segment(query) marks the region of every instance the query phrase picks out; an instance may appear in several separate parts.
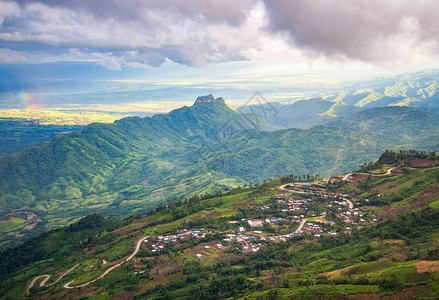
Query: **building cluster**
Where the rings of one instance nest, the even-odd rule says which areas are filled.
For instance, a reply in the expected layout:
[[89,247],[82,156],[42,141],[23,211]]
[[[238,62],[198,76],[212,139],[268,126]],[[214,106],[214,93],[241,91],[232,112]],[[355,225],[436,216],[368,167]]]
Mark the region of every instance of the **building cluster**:
[[[211,234],[214,232],[203,229],[182,229],[178,234],[170,235],[159,235],[150,237],[152,243],[151,248],[152,246],[152,252],[157,252],[165,248],[166,244],[172,243],[176,243],[180,242],[185,239],[189,238],[193,238],[200,239],[206,237],[207,234]],[[141,246],[148,246],[148,240],[144,240]]]
[[[377,222],[377,216],[363,211],[359,208],[354,208],[348,194],[330,193],[318,184],[301,183],[288,185],[284,193],[273,195],[272,199],[279,204],[284,218],[271,215],[272,204],[258,206],[262,210],[266,210],[264,218],[246,219],[227,222],[231,224],[240,224],[235,233],[224,233],[223,242],[215,245],[203,246],[207,250],[213,248],[220,250],[226,247],[233,247],[232,241],[241,244],[237,248],[245,253],[256,252],[266,245],[271,242],[284,242],[295,236],[305,235],[319,237],[324,236],[335,236],[339,234],[330,228],[336,223],[326,219],[329,214],[334,215],[345,222],[354,225],[365,225],[371,222]],[[166,247],[167,243],[177,243],[189,238],[200,239],[216,232],[203,229],[182,229],[176,234],[151,237],[151,252],[158,252]],[[273,224],[275,228],[286,223],[300,223],[299,227],[293,232],[281,235],[273,235],[263,231],[265,226]],[[319,212],[318,217],[310,208],[313,201],[321,201],[320,209],[327,210]],[[341,232],[348,233],[352,231],[352,227],[347,227]],[[295,199],[292,194],[301,194],[300,199]],[[195,257],[202,258],[203,254],[197,253]],[[144,245],[149,242],[145,240]]]

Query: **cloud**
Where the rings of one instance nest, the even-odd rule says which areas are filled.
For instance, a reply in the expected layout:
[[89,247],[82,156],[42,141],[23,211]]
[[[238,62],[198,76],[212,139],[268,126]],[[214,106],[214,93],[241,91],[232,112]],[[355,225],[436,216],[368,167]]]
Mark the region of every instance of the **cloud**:
[[7,15],[9,17],[18,16],[20,12],[20,8],[18,4],[14,2],[10,1],[0,1],[0,25],[3,24],[4,20],[4,19]]
[[25,63],[27,63],[31,62],[27,54],[26,53],[5,48],[0,48],[0,63],[3,64]]
[[[250,1],[213,1],[195,0],[189,5],[184,1],[172,0],[168,1],[136,0],[119,1],[46,1],[34,2],[20,1],[20,5],[14,2],[16,10],[4,15],[6,22],[0,29],[0,41],[12,43],[34,42],[67,48],[90,48],[117,53],[131,64],[143,64],[158,66],[168,59],[184,64],[198,66],[211,62],[244,59],[239,53],[245,45],[239,42],[245,35],[246,29],[241,27],[246,21],[254,6]],[[234,43],[223,42],[228,40]],[[19,10],[17,18],[17,5]]]
[[79,49],[70,49],[64,53],[57,53],[56,55],[43,52],[38,52],[18,51],[5,48],[0,48],[0,64],[35,64],[42,63],[65,62],[86,62],[98,64],[110,70],[121,70],[121,65],[122,59],[117,56],[113,56],[112,53],[92,52]]
[[[439,22],[435,13],[439,10],[439,2],[432,0],[385,0],[379,1],[353,0],[322,0],[318,1],[296,0],[193,0],[189,1],[173,0],[85,0],[67,1],[51,0],[29,1],[0,1],[0,48],[9,49],[8,58],[2,58],[0,62],[23,61],[75,59],[85,61],[93,61],[111,70],[119,70],[125,65],[132,67],[159,66],[168,60],[181,64],[198,67],[209,63],[242,60],[282,60],[302,62],[355,60],[377,64],[391,64],[400,65],[423,60],[437,59],[439,30]],[[49,45],[59,50],[37,52],[31,47],[25,48],[29,45]]]
[[357,0],[325,0],[317,1],[295,0],[273,0],[264,2],[270,20],[269,29],[273,32],[282,32],[287,33],[292,46],[305,49],[315,54],[337,59],[347,58],[376,63],[399,63],[410,62],[415,55],[436,56],[438,48],[439,20],[436,15],[439,10],[439,2],[432,0],[411,1],[407,0],[383,0],[379,1]]

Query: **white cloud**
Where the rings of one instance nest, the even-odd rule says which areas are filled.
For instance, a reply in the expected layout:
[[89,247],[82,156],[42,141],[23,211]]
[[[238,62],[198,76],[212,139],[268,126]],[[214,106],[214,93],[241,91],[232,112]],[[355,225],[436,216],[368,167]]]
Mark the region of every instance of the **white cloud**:
[[65,61],[76,62],[85,62],[96,63],[110,70],[121,70],[122,59],[109,53],[93,52],[87,52],[77,49],[70,49],[64,53],[55,55],[43,52],[36,52],[18,51],[5,48],[0,48],[0,63],[7,64],[26,64],[49,63]]
[[[373,1],[363,0],[323,0],[319,1],[295,0],[194,0],[190,1],[170,0],[92,0],[63,1],[53,0],[32,1],[0,1],[0,47],[11,49],[8,58],[2,58],[0,62],[33,60],[37,57],[50,58],[55,61],[71,58],[70,49],[83,49],[75,54],[75,59],[86,61],[91,60],[109,69],[118,70],[125,64],[132,67],[159,66],[167,60],[192,66],[201,66],[209,63],[239,60],[276,61],[283,60],[291,62],[348,61],[356,60],[383,65],[401,65],[423,63],[438,59],[439,41],[439,21],[436,14],[439,10],[439,2],[432,0],[413,1],[409,0],[396,1],[392,0]],[[32,46],[26,49],[28,43],[58,47],[57,51],[39,49],[34,54]]]
[[0,63],[3,64],[23,63],[27,63],[31,62],[26,53],[5,48],[0,48]]
[[19,15],[20,13],[20,8],[18,4],[14,2],[10,1],[0,1],[0,26],[2,25],[5,19],[5,17],[15,17]]

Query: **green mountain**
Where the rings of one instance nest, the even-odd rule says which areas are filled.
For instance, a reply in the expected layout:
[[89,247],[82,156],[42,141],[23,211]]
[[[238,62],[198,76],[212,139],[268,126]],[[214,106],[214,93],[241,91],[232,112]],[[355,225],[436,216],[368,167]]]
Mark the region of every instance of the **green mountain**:
[[392,105],[417,107],[434,112],[438,112],[439,108],[439,95],[437,91],[439,86],[439,70],[427,70],[422,72],[409,73],[397,76],[386,77],[376,80],[356,84],[346,89],[346,92],[341,92],[326,98],[333,101],[341,101],[347,104],[363,108],[382,107]]
[[[18,153],[0,157],[0,216],[1,248],[46,230],[68,224],[90,213],[99,212],[105,215],[122,216],[145,213],[162,204],[200,194],[210,193],[251,183],[260,183],[266,179],[293,173],[300,175],[317,174],[324,176],[345,172],[353,169],[365,161],[375,160],[385,149],[396,149],[422,148],[431,152],[439,148],[439,116],[409,108],[393,107],[366,111],[353,116],[365,124],[370,120],[370,128],[355,128],[348,124],[357,120],[349,119],[330,126],[317,126],[306,130],[294,129],[271,131],[273,127],[255,114],[244,114],[231,109],[222,100],[207,96],[191,106],[179,109],[166,114],[141,119],[136,117],[122,119],[111,124],[91,124],[81,131],[65,136],[58,136],[40,146],[26,149]],[[402,115],[400,109],[405,109]]]
[[348,105],[342,102],[335,102],[320,98],[312,98],[314,99],[300,100],[290,104],[286,104],[278,102],[272,102],[255,105],[250,105],[238,108],[238,110],[242,112],[253,112],[262,117],[271,124],[286,128],[297,128],[306,129],[319,124],[323,124],[336,117],[341,117],[346,116],[354,112],[359,110],[359,108]]
[[[409,107],[389,106],[391,107],[373,108],[355,113],[343,118],[338,118],[327,123],[328,126],[332,126],[349,129],[354,131],[369,132],[378,132],[392,137],[396,137],[402,141],[410,142],[412,139],[425,140],[421,143],[426,146],[437,143],[435,139],[431,139],[437,132],[437,115],[427,111],[413,109]],[[421,122],[418,120],[424,120]]]
[[439,70],[426,70],[426,71],[386,77],[375,80],[360,82],[344,88],[339,92],[331,94],[325,93],[321,94],[319,98],[313,98],[296,101],[290,104],[275,102],[260,101],[261,103],[244,106],[237,110],[244,112],[253,112],[267,120],[271,124],[286,128],[297,128],[306,129],[318,125],[326,124],[336,118],[343,118],[364,109],[379,107],[396,106],[407,106],[437,113],[439,112]]
[[439,246],[437,242],[439,231],[439,156],[435,153],[411,150],[398,152],[386,151],[377,162],[354,173],[326,178],[310,178],[308,182],[293,175],[273,179],[260,185],[237,189],[200,198],[196,197],[159,207],[148,215],[119,219],[92,214],[68,226],[47,232],[31,239],[19,246],[0,252],[0,299],[36,298],[53,299],[67,298],[114,299],[224,299],[380,299],[436,299],[439,294]]

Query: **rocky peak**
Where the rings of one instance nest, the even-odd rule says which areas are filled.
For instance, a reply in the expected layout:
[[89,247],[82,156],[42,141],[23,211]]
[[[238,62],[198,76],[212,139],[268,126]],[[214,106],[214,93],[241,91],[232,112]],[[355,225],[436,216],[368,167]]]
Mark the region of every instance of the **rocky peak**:
[[194,105],[200,103],[216,103],[225,104],[225,100],[222,97],[218,98],[215,99],[213,95],[211,94],[203,96],[196,97],[198,98],[195,101]]

